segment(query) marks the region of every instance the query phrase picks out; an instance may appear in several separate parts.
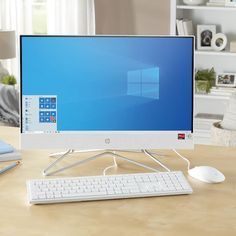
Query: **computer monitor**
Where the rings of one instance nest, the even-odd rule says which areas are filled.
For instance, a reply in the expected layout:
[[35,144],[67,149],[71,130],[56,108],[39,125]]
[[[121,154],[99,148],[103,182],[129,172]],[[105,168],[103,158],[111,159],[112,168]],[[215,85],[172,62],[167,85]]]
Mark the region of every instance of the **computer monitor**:
[[20,37],[21,59],[21,142],[22,148],[69,149],[164,149],[184,149],[193,148],[193,99],[194,37],[148,36],[27,36]]

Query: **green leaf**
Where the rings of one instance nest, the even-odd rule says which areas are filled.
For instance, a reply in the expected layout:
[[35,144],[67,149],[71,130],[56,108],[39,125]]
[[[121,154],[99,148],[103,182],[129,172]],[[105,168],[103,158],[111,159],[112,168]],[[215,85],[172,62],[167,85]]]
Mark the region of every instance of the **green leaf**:
[[15,85],[17,82],[14,76],[12,75],[6,75],[2,78],[1,82],[2,84],[11,85]]

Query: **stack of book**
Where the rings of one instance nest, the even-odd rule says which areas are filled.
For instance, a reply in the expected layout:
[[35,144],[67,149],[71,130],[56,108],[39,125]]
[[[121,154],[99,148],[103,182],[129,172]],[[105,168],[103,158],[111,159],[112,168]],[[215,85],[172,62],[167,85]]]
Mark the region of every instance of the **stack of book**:
[[226,87],[212,87],[210,91],[210,94],[213,95],[225,96],[229,96],[233,93],[236,92],[236,88]]
[[210,130],[212,125],[214,122],[218,122],[223,120],[223,115],[221,114],[217,114],[201,113],[197,113],[194,118],[194,126],[195,130],[203,130],[208,131]]
[[184,19],[177,19],[176,21],[177,31],[178,35],[183,36],[195,35],[194,34],[193,27],[193,23],[192,20]]
[[19,152],[14,149],[14,147],[9,144],[6,143],[0,140],[0,162],[4,161],[8,161],[19,160],[21,159],[21,156]]
[[193,126],[194,130],[194,135],[198,142],[204,144],[210,144],[211,135],[211,131],[213,123],[217,122],[222,121],[223,117],[223,115],[221,114],[213,114],[203,113],[199,113],[195,115],[194,120]]
[[220,6],[225,6],[225,0],[210,0],[205,4],[208,6],[217,6],[222,7]]

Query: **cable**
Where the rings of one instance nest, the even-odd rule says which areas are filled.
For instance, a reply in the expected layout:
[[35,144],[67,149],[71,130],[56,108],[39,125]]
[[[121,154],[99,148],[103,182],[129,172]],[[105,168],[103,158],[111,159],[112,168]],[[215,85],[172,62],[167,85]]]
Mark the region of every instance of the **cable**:
[[106,171],[112,168],[116,168],[118,166],[116,161],[116,157],[113,157],[113,160],[114,164],[105,168],[103,171],[103,172],[104,177],[106,175]]
[[188,171],[190,168],[190,161],[179,153],[174,149],[172,149],[177,155],[185,161],[186,161],[188,165],[187,164]]

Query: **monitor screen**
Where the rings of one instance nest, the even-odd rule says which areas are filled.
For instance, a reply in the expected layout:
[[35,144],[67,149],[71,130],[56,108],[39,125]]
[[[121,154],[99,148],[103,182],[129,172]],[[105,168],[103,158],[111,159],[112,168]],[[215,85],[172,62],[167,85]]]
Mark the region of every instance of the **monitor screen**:
[[153,133],[160,132],[176,132],[180,134],[192,133],[193,127],[193,37],[187,37],[108,36],[21,36],[21,93],[22,97],[21,102],[22,109],[21,124],[21,134],[68,134],[102,132],[108,133],[123,132]]

